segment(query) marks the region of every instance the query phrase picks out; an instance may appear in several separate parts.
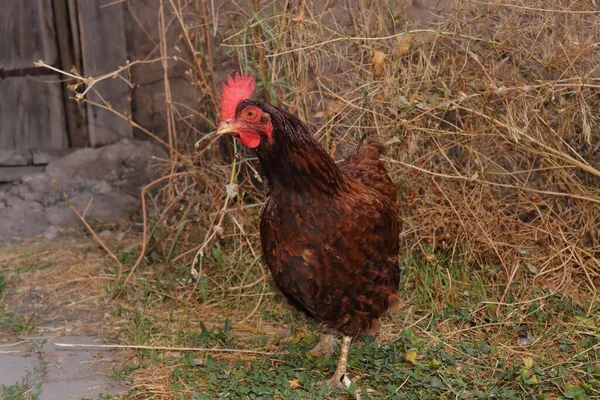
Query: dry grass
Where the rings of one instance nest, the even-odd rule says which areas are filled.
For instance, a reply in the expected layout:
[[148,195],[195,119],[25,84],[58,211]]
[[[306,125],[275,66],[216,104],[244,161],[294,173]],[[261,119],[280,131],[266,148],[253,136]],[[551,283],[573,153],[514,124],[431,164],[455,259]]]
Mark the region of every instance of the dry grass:
[[[224,60],[237,59],[238,69],[255,74],[265,99],[292,112],[308,123],[324,147],[338,160],[353,149],[362,132],[378,136],[390,146],[387,158],[390,173],[398,186],[403,219],[402,250],[407,259],[422,257],[432,269],[430,275],[409,267],[403,309],[383,321],[380,340],[397,341],[404,326],[414,328],[431,343],[443,343],[452,349],[463,340],[492,340],[501,359],[510,360],[536,354],[553,366],[577,360],[577,354],[564,361],[553,346],[565,330],[575,329],[571,323],[538,326],[533,351],[515,345],[516,330],[533,325],[532,316],[553,308],[551,294],[569,294],[593,311],[600,280],[600,32],[600,12],[594,1],[538,0],[458,1],[440,17],[436,28],[420,29],[404,19],[399,2],[338,1],[330,10],[303,2],[232,2],[217,29],[211,2],[161,2],[161,30],[170,17],[181,31],[176,58],[163,42],[159,62],[166,72],[175,61],[188,64],[190,84],[198,88],[198,104],[171,104],[169,81],[165,80],[169,127],[159,141],[170,149],[171,158],[162,177],[144,190],[144,228],[142,250],[117,294],[126,294],[122,306],[128,316],[134,313],[142,290],[177,303],[177,309],[158,300],[144,306],[144,315],[161,334],[139,338],[123,324],[128,344],[182,345],[181,332],[193,331],[200,321],[216,327],[231,319],[239,348],[253,348],[250,339],[260,331],[265,308],[275,315],[285,315],[286,306],[275,301],[261,262],[257,225],[265,192],[254,157],[233,143],[214,135],[218,98],[216,88],[223,75],[216,67]],[[160,398],[170,398],[172,366],[140,369],[134,387]],[[478,305],[469,311],[474,323],[451,319],[437,324],[433,337],[429,325],[445,306],[467,301]],[[180,277],[169,289],[152,286],[167,270]],[[76,76],[74,90],[82,92],[91,81]],[[444,268],[449,262],[463,266],[455,275]],[[480,296],[474,296],[472,272],[477,276]],[[191,125],[192,118],[205,122]]]
[[[13,329],[13,333],[24,334],[25,328],[49,335],[82,335],[102,333],[107,336],[111,336],[115,333],[107,322],[107,314],[111,308],[107,301],[104,287],[115,279],[115,274],[105,262],[105,253],[87,240],[67,240],[41,241],[12,248],[4,247],[0,256],[0,274],[10,290],[8,296],[0,296],[1,304],[0,313],[5,312],[21,316],[20,321],[29,321],[29,326],[22,327],[21,331]],[[0,341],[15,339],[10,335],[0,335]]]
[[[533,2],[459,2],[441,18],[438,29],[410,29],[399,8],[379,1],[368,8],[360,0],[347,17],[337,6],[330,9],[304,5],[285,11],[279,3],[243,8],[224,34],[220,46],[238,58],[240,69],[257,75],[266,99],[296,113],[312,127],[320,142],[337,157],[351,149],[362,131],[380,136],[389,145],[388,166],[400,188],[401,212],[404,217],[403,253],[421,252],[432,257],[440,251],[482,269],[502,267],[498,278],[508,291],[514,279],[526,279],[560,293],[579,287],[583,292],[596,291],[600,275],[600,170],[600,149],[597,126],[600,115],[599,24],[598,11],[591,2],[542,0]],[[162,191],[152,210],[165,234],[153,245],[172,255],[173,261],[189,261],[222,292],[252,284],[262,277],[256,228],[262,193],[253,158],[245,157],[218,162],[215,136],[202,134],[202,149],[194,156],[175,156],[170,167],[169,186]],[[214,73],[199,64],[196,84],[206,90],[206,115],[214,115]],[[219,275],[207,252],[214,243],[224,244],[227,268]],[[184,36],[204,38],[203,30],[213,29],[210,23]],[[195,44],[202,55],[212,54],[204,39]],[[192,8],[178,11],[193,19]]]
[[[161,62],[166,74],[172,61],[188,63],[191,83],[200,89],[198,104],[172,105],[168,78],[165,83],[168,129],[161,143],[169,147],[171,159],[163,177],[149,186],[144,215],[152,217],[144,236],[144,250],[137,261],[135,270],[145,255],[157,250],[170,262],[192,262],[191,274],[205,277],[224,293],[263,282],[256,226],[264,191],[253,158],[230,158],[230,143],[205,132],[215,125],[217,104],[215,58],[238,57],[239,69],[256,75],[266,99],[297,114],[311,126],[321,142],[337,159],[351,149],[361,132],[377,135],[390,146],[388,161],[392,176],[399,186],[405,229],[402,235],[405,255],[417,251],[433,257],[440,251],[484,269],[501,267],[500,281],[508,290],[514,279],[526,279],[560,293],[579,286],[584,291],[595,291],[600,277],[600,195],[600,149],[597,126],[600,114],[599,27],[598,11],[590,1],[539,0],[510,2],[457,2],[440,17],[437,29],[413,29],[396,2],[353,3],[329,6],[252,2],[234,6],[215,29],[215,10],[206,2],[184,5],[174,1],[160,3],[161,58],[142,63]],[[165,13],[179,23],[181,47],[193,54],[190,60],[171,56],[164,24]],[[207,255],[215,242],[227,247],[221,278],[215,275],[214,264]],[[74,73],[76,98],[81,101],[96,82],[109,77],[83,78]],[[193,115],[206,121],[199,127],[187,122]],[[188,145],[198,138],[202,146],[194,153]],[[115,70],[115,75],[128,70],[128,66]],[[207,22],[191,26],[193,20]],[[220,34],[212,40],[213,29]]]

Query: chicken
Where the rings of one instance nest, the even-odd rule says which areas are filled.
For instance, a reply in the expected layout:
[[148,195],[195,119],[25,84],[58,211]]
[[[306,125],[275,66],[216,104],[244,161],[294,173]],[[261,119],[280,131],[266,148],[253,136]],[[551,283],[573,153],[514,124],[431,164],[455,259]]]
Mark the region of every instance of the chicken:
[[344,335],[336,371],[328,383],[341,389],[351,384],[347,374],[347,359],[352,338],[361,334],[375,333],[377,320],[388,309],[398,303],[399,268],[398,263],[400,221],[396,206],[396,188],[380,159],[384,146],[372,137],[362,140],[358,150],[338,165],[318,144],[301,121],[285,111],[264,102],[251,99],[255,86],[253,77],[236,75],[223,85],[221,117],[217,132],[230,134],[256,153],[270,188],[270,195],[261,217],[260,234],[263,255],[278,288],[293,306],[322,325],[326,331],[312,353],[330,355],[335,339],[332,334],[338,332]]

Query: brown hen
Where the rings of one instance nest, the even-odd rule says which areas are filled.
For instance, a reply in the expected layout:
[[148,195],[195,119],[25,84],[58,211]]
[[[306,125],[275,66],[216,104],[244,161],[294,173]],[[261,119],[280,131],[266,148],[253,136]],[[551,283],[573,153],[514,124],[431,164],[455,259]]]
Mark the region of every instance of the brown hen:
[[301,121],[285,111],[266,103],[250,99],[254,89],[254,78],[236,75],[223,89],[221,120],[217,132],[232,134],[257,155],[270,188],[270,195],[261,218],[260,231],[263,254],[277,286],[293,306],[324,326],[329,333],[324,334],[312,353],[329,353],[335,341],[330,332],[341,332],[344,336],[341,353],[336,370],[329,383],[339,387],[348,387],[350,381],[346,376],[347,358],[352,336],[375,332],[378,318],[398,301],[399,268],[398,261],[400,222],[396,206],[396,187],[390,178],[380,157],[384,148],[373,136],[363,140],[357,151],[338,164],[321,148]]

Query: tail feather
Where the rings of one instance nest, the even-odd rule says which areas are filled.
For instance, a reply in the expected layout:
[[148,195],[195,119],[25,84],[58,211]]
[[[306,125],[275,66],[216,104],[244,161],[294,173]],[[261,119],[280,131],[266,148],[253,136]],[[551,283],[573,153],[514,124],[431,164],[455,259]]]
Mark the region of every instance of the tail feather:
[[365,133],[363,133],[360,139],[359,144],[357,148],[357,152],[359,151],[365,141],[368,137],[369,136]]
[[381,155],[385,153],[386,146],[379,141],[376,136],[369,136],[363,135],[360,142],[356,153],[350,155],[343,161],[339,165],[343,172],[347,175],[361,182],[362,184],[373,188],[389,199],[394,203],[396,202],[396,188],[392,181],[387,173],[384,162],[380,159]]
[[386,146],[378,140],[376,136],[367,136],[364,132],[360,140],[359,144],[357,148],[356,154],[370,159],[377,159],[386,152]]

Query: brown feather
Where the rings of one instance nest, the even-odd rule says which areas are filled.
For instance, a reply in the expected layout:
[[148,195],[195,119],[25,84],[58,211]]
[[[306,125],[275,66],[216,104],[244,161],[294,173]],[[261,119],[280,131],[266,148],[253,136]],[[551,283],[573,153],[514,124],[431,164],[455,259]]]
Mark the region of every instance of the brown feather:
[[357,152],[337,165],[315,141],[301,122],[289,114],[270,105],[254,101],[247,101],[237,109],[250,104],[257,105],[270,115],[273,123],[273,143],[261,142],[256,151],[271,188],[270,197],[261,217],[260,234],[264,257],[278,287],[292,305],[317,321],[348,336],[373,332],[381,315],[398,301],[399,268],[398,261],[400,221],[396,209],[396,188],[388,175],[380,156],[384,146],[372,137],[364,141]]

